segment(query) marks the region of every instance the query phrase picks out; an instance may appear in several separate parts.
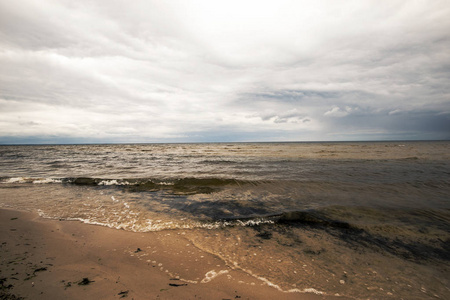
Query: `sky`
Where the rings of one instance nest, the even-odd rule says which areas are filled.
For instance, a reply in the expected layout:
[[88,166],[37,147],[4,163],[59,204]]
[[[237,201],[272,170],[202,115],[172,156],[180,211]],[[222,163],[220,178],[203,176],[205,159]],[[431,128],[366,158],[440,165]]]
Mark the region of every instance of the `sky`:
[[93,143],[295,141],[412,140],[450,139],[450,2],[429,0],[419,1],[368,1],[364,0],[264,1],[229,0],[225,1],[81,0],[0,0],[0,144],[17,143]]

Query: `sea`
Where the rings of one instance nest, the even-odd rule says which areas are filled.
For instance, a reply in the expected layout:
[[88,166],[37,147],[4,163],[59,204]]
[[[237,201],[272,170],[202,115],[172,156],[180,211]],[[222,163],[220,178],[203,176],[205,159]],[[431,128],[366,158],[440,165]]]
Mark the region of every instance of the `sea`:
[[353,299],[450,299],[450,141],[391,141],[385,142],[225,143],[173,144],[41,145],[0,145],[0,207],[37,212],[44,218],[71,220],[135,232],[165,231],[182,233],[195,246],[220,258],[231,268],[241,270],[266,284],[287,293],[308,292],[325,295],[335,295]]

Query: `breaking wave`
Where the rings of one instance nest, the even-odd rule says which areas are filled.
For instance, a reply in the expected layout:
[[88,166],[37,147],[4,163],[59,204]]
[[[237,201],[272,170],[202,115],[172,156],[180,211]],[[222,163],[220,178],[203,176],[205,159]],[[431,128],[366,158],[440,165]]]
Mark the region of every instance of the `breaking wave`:
[[184,194],[211,193],[218,190],[223,187],[228,186],[258,185],[264,181],[255,181],[234,179],[222,178],[167,178],[169,179],[145,178],[117,179],[112,179],[85,177],[48,178],[13,177],[4,177],[0,179],[0,183],[10,183],[19,184],[23,183],[42,184],[54,184],[52,183],[68,184],[80,186],[127,186],[131,191],[140,192],[138,191],[147,192],[162,190],[169,190],[176,194]]

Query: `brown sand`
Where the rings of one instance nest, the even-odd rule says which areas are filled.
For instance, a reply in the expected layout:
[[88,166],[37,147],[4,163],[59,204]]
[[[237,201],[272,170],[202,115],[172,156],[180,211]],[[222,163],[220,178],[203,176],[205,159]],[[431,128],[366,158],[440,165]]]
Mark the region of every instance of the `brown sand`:
[[173,231],[142,233],[136,233],[85,224],[74,221],[43,220],[37,214],[1,209],[0,214],[0,299],[16,299],[21,296],[30,299],[175,299],[326,299],[335,298],[309,293],[285,293],[274,288],[240,270],[235,270],[225,265],[223,261],[213,255],[197,249],[184,238],[182,231]]

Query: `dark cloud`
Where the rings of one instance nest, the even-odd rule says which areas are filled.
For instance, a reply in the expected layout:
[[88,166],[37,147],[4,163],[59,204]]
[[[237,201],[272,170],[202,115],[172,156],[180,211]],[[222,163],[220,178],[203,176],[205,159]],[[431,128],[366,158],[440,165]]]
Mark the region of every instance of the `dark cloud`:
[[[391,114],[386,111],[371,112],[373,113],[359,114],[349,114],[343,117],[337,118],[331,118],[327,120],[329,126],[335,128],[331,132],[336,135],[340,135],[345,136],[350,139],[361,136],[365,136],[369,139],[381,139],[394,137],[397,138],[403,137],[403,139],[422,139],[426,140],[435,139],[450,139],[450,115],[439,115],[439,113],[431,111],[414,111]],[[355,124],[358,124],[358,128],[355,130]]]

